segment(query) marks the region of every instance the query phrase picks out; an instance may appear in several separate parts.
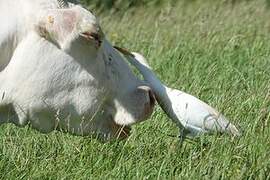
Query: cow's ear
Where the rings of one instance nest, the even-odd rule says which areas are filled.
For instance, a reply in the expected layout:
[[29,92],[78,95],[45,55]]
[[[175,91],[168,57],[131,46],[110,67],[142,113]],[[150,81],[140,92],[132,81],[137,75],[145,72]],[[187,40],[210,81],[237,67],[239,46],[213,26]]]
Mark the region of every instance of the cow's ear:
[[51,35],[50,34],[47,30],[46,25],[42,23],[38,23],[34,28],[35,30],[39,35],[40,36],[44,38],[55,43],[57,45],[58,45],[57,41],[54,42],[54,40],[50,38]]
[[36,32],[41,36],[50,41],[51,41],[60,47],[62,47],[68,39],[70,39],[73,34],[74,30],[75,32],[78,17],[77,12],[72,9],[57,9],[53,10],[49,10],[44,13],[38,18],[38,22],[35,27]]

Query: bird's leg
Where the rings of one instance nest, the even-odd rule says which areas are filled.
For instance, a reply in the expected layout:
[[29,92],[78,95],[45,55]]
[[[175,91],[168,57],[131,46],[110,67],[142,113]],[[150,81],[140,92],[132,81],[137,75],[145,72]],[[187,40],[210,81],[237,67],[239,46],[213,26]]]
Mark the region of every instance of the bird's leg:
[[180,143],[181,148],[183,144],[183,143],[186,138],[187,132],[186,133],[185,128],[180,128],[179,131],[179,136],[178,136]]

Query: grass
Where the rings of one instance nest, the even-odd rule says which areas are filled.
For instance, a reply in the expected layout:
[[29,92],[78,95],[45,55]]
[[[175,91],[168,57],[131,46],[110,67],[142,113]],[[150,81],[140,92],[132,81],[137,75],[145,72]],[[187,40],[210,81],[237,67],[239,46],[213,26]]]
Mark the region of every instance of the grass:
[[132,134],[126,141],[116,141],[103,144],[94,139],[74,136],[60,132],[55,132],[48,134],[42,134],[28,127],[20,128],[10,125],[1,125],[0,130],[0,179],[123,179],[270,179],[270,139],[270,72],[270,12],[265,6],[265,1],[261,0],[253,1],[240,1],[233,4],[222,1],[207,1],[199,0],[192,3],[164,4],[160,8],[143,7],[113,14],[106,12],[98,14],[103,28],[112,43],[145,54],[156,73],[167,85],[193,94],[221,111],[242,129],[243,135],[239,140],[228,136],[204,136],[199,138],[197,143],[184,142],[181,148],[178,139],[167,135],[178,133],[175,126],[158,107],[149,120],[133,127]]

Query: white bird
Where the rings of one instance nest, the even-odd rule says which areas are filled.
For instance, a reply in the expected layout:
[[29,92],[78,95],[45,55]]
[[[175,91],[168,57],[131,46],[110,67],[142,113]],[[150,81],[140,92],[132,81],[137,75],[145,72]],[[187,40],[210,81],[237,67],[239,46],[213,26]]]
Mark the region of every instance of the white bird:
[[159,104],[168,116],[171,119],[175,122],[180,129],[180,137],[184,138],[185,136],[192,137],[207,133],[225,133],[230,134],[234,136],[240,136],[239,130],[231,123],[220,113],[215,109],[211,107],[207,104],[195,97],[182,91],[175,89],[170,88],[161,83],[161,81],[155,76],[146,60],[141,54],[134,52],[130,52],[124,48],[114,47],[119,51],[125,56],[130,63],[136,67],[143,76],[145,80],[149,84],[153,91]]

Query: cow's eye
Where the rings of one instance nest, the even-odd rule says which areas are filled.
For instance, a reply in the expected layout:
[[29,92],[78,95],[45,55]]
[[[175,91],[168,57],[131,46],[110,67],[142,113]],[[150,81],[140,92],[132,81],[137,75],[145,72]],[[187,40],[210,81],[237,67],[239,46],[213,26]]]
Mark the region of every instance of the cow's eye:
[[99,33],[91,32],[84,32],[79,35],[83,37],[87,40],[90,41],[95,41],[96,47],[99,48],[101,46],[102,42],[102,37]]

